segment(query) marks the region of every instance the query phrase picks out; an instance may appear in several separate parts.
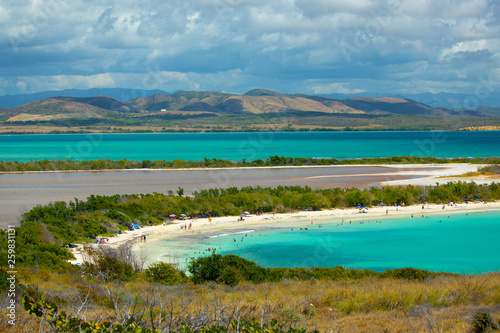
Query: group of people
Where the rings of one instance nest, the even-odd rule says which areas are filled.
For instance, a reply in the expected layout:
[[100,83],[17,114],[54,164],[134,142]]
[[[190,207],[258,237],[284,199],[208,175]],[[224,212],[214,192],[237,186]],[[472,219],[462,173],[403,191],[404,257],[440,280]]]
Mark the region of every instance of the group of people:
[[188,226],[186,222],[184,225],[181,224],[180,228],[186,230],[191,230],[192,226],[192,225],[191,221]]

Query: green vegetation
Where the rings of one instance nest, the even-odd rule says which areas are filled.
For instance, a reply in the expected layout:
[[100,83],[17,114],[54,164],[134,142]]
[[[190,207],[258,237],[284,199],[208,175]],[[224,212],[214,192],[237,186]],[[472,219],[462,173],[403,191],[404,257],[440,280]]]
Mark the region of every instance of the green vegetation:
[[491,165],[482,167],[478,169],[478,172],[482,174],[496,174],[496,175],[500,174],[500,165],[496,164],[495,165]]
[[[279,211],[383,204],[461,201],[480,199],[490,201],[500,199],[500,186],[494,183],[489,186],[458,182],[426,187],[374,187],[363,191],[355,188],[317,189],[297,186],[272,188],[252,187],[204,190],[190,196],[155,194],[100,196],[92,195],[85,201],[57,202],[33,208],[23,216],[22,225],[16,228],[16,252],[17,290],[22,291],[26,314],[18,313],[19,326],[25,331],[88,332],[294,332],[348,330],[357,326],[366,331],[468,331],[485,332],[498,328],[500,296],[500,273],[470,276],[433,272],[411,268],[394,269],[383,272],[339,267],[267,268],[235,255],[212,255],[191,260],[188,266],[189,275],[170,264],[154,263],[148,267],[126,246],[115,248],[104,246],[82,248],[86,262],[81,267],[67,263],[72,256],[66,247],[68,243],[92,241],[97,234],[112,235],[125,228],[129,223],[150,224],[161,223],[172,213],[194,215],[236,215],[244,211]],[[7,271],[7,233],[0,230],[0,289],[5,295]],[[1,309],[0,327],[8,327],[6,310]]]
[[289,157],[278,156],[274,155],[264,160],[260,159],[249,161],[243,160],[234,162],[229,160],[212,158],[213,159],[204,158],[203,161],[187,161],[176,159],[172,161],[158,160],[154,161],[146,160],[141,161],[123,160],[116,161],[105,159],[81,161],[77,161],[68,159],[64,160],[37,160],[26,162],[16,162],[0,161],[0,172],[46,171],[90,170],[129,169],[137,169],[141,168],[158,169],[199,168],[257,167],[268,166],[304,166],[327,165],[352,165],[375,164],[436,164],[459,163],[487,164],[500,165],[500,157],[495,157],[457,158],[449,159],[430,157],[401,156],[373,158],[349,159],[341,160],[330,158],[323,158],[319,159],[311,158]]
[[[381,205],[433,203],[441,203],[477,200],[494,201],[500,199],[500,185],[496,183],[488,185],[460,182],[452,182],[428,187],[402,186],[373,187],[362,190],[355,188],[312,189],[307,186],[279,186],[275,188],[251,187],[235,188],[217,188],[194,192],[192,196],[180,196],[184,193],[180,187],[175,196],[172,190],[169,195],[157,193],[151,194],[119,195],[108,196],[92,195],[85,201],[76,199],[68,203],[59,201],[42,206],[35,207],[23,215],[20,227],[16,228],[18,252],[17,261],[20,266],[38,266],[60,271],[70,268],[66,260],[72,256],[63,246],[70,243],[94,241],[96,235],[112,235],[126,229],[130,223],[146,225],[162,223],[168,219],[170,214],[193,216],[235,216],[247,211],[254,213],[259,212],[278,212],[300,210],[315,210],[332,208]],[[3,231],[0,234],[0,247],[2,254],[0,265],[6,265],[7,233]],[[128,274],[128,267],[117,267],[115,271],[108,274]],[[100,263],[100,259],[96,261],[98,271],[105,266],[111,267],[111,263]],[[225,275],[230,276],[233,272],[227,271]],[[241,276],[232,276],[237,280]],[[283,273],[286,278],[288,273]]]
[[144,270],[145,276],[147,281],[153,282],[170,285],[176,285],[188,281],[188,279],[184,272],[177,269],[170,264],[165,263],[161,262],[156,262],[151,265],[146,269]]
[[[479,276],[437,274],[424,278],[398,278],[381,274],[339,278],[285,279],[278,282],[261,282],[255,283],[242,281],[234,287],[210,282],[195,285],[187,279],[181,283],[149,282],[146,274],[138,273],[132,281],[106,280],[101,276],[76,273],[56,273],[41,269],[20,269],[18,291],[23,295],[22,303],[26,312],[17,311],[17,323],[24,331],[88,332],[270,332],[340,331],[350,332],[353,327],[362,327],[365,332],[490,332],[499,326],[500,273],[491,273]],[[242,276],[256,269],[256,265],[237,257],[227,259],[223,257],[220,262],[238,264],[233,270]],[[0,327],[7,327],[6,311],[1,309]],[[170,266],[169,271],[176,270]],[[201,267],[208,270],[212,267]]]
[[335,267],[286,268],[264,268],[251,261],[239,257],[235,255],[224,255],[212,254],[211,256],[201,257],[191,261],[188,266],[188,270],[190,274],[190,278],[193,283],[202,283],[210,281],[227,285],[234,286],[242,282],[262,283],[266,281],[271,282],[277,282],[285,280],[294,280],[301,281],[318,280],[349,281],[361,279],[368,277],[390,278],[422,281],[429,278],[435,278],[436,276],[451,275],[444,273],[437,273],[411,268],[388,270],[382,273],[369,270],[351,269],[339,266]]

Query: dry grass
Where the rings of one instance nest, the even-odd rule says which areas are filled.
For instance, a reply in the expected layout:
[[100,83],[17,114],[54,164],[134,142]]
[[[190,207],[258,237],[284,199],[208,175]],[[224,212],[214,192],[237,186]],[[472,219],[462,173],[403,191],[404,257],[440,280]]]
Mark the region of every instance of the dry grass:
[[[153,309],[157,316],[163,308],[163,315],[176,323],[184,322],[199,323],[223,322],[235,316],[257,318],[260,322],[275,318],[292,326],[304,326],[326,332],[468,332],[471,327],[472,315],[478,311],[490,313],[496,321],[500,319],[500,272],[477,276],[449,276],[421,282],[402,280],[369,278],[356,281],[288,281],[258,284],[245,283],[232,287],[210,284],[203,285],[157,286],[141,280],[125,283],[104,284],[99,279],[83,278],[77,275],[57,274],[42,270],[37,271],[21,270],[19,276],[22,282],[35,285],[69,314],[83,316],[88,320],[120,320],[129,313],[146,309]],[[18,309],[18,326],[11,332],[27,332],[38,331],[39,319],[29,315]],[[6,317],[2,315],[0,329],[6,322]]]

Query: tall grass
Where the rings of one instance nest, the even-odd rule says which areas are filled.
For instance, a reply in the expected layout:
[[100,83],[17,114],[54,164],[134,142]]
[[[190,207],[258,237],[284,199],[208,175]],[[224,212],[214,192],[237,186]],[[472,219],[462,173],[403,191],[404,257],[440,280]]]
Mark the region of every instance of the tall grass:
[[[358,280],[333,281],[325,280],[268,282],[259,284],[245,282],[233,287],[211,283],[196,285],[189,283],[176,286],[159,285],[150,283],[140,274],[136,280],[127,282],[105,282],[98,278],[84,277],[74,274],[64,274],[50,273],[45,270],[21,269],[19,275],[21,284],[36,285],[45,296],[55,302],[70,315],[85,316],[86,320],[103,321],[120,321],[129,314],[143,312],[144,319],[151,313],[155,323],[162,317],[163,331],[167,332],[184,322],[199,325],[206,323],[224,323],[232,319],[253,317],[264,323],[274,318],[291,327],[304,326],[311,330],[316,328],[321,331],[350,332],[468,332],[472,326],[474,314],[479,311],[487,313],[497,322],[500,318],[500,272],[474,276],[442,276],[421,281],[387,278],[368,277]],[[18,309],[18,325],[12,332],[36,332],[43,323]],[[7,323],[3,313],[0,320],[0,329]]]

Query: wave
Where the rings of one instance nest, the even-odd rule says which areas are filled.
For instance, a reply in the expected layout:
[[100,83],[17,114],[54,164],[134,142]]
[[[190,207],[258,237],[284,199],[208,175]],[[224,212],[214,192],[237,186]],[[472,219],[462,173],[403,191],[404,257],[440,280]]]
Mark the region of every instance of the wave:
[[254,232],[256,230],[245,230],[247,231],[242,231],[228,234],[226,233],[218,235],[211,236],[208,238],[214,238],[227,236],[239,234],[248,233]]

